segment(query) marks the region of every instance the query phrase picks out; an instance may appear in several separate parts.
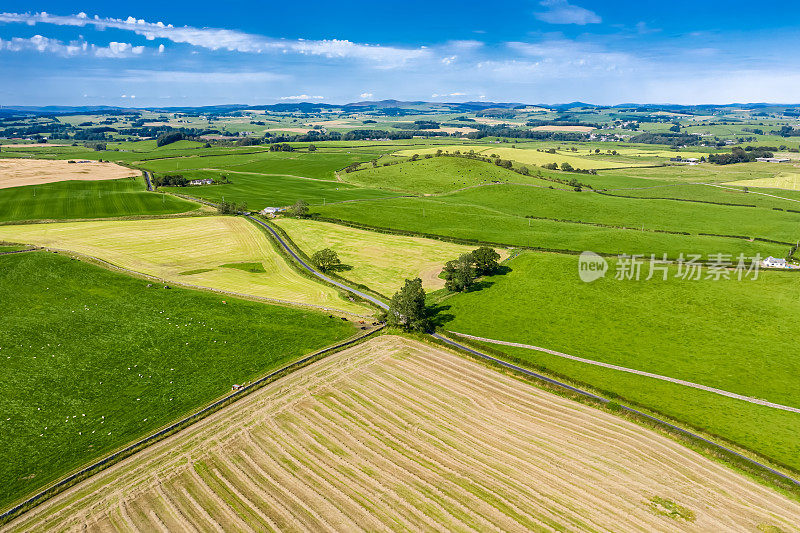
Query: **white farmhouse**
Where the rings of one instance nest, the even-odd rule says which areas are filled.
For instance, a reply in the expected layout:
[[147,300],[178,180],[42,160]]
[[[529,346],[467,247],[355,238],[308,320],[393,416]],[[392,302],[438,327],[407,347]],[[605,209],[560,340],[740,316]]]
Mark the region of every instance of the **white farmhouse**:
[[787,263],[786,259],[778,259],[770,256],[762,261],[762,266],[766,268],[790,268]]

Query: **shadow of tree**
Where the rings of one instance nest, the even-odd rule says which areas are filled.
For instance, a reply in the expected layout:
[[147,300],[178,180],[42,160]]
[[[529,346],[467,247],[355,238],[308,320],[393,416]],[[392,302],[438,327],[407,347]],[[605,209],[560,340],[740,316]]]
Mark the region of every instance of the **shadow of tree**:
[[452,307],[448,305],[435,304],[427,307],[427,311],[428,315],[428,319],[433,327],[440,327],[451,321],[456,317],[452,314],[446,312]]

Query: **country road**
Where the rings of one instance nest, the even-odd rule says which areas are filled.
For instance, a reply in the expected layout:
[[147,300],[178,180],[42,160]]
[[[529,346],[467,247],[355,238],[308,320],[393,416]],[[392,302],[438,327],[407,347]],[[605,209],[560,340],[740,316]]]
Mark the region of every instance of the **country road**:
[[154,190],[151,182],[151,174],[147,171],[143,170],[143,175],[146,182],[147,189],[148,191],[152,191]]
[[[612,402],[608,399],[560,381],[513,364],[469,347],[438,333],[434,332],[429,335],[435,339],[459,350],[524,375],[529,376],[557,387],[599,402],[605,404]],[[697,440],[759,468],[795,485],[800,487],[800,481],[736,451],[685,429],[638,410],[620,404],[620,409]],[[388,305],[347,285],[331,279],[312,268],[295,253],[278,233],[266,223],[250,215],[246,216],[269,231],[286,251],[304,268],[317,277],[368,300],[383,309],[388,310]]]
[[265,228],[269,231],[287,252],[305,269],[317,277],[344,290],[356,295],[372,303],[385,310],[389,309],[387,304],[375,298],[356,289],[334,280],[311,267],[293,251],[279,234],[269,225],[251,215],[246,215],[247,218]]

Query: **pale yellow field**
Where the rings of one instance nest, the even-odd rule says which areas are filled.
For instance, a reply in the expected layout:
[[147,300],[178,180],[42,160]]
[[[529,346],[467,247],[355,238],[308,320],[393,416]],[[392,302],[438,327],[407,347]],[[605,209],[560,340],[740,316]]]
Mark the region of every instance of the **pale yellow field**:
[[[444,280],[438,277],[445,263],[477,248],[477,246],[464,246],[431,239],[384,234],[318,221],[281,218],[274,220],[309,257],[316,251],[326,248],[335,250],[344,265],[352,266],[351,270],[339,271],[339,275],[355,282],[363,284],[387,296],[394,294],[403,284],[405,279],[420,277],[426,290],[434,290],[444,287]],[[498,249],[502,259],[508,256],[508,250]]]
[[66,160],[21,159],[0,159],[0,189],[4,188],[39,184],[70,180],[83,180],[88,181],[117,179],[142,175],[140,171],[131,169],[112,163],[92,161],[79,163],[70,163]]
[[[246,219],[233,217],[191,217],[185,218],[127,221],[102,221],[0,226],[0,241],[4,240],[73,251],[102,259],[116,266],[161,278],[173,282],[232,292],[252,296],[333,308],[358,314],[371,314],[367,308],[342,299],[334,289],[318,283],[297,274],[273,248],[265,235]],[[220,265],[232,263],[262,263],[266,273],[252,273],[234,268],[225,268]],[[180,274],[202,269],[211,270],[187,275]]]
[[[272,383],[227,408],[62,493],[4,527],[0,531],[335,531],[698,531],[798,531],[800,504],[684,447],[668,438],[614,415],[549,393],[445,350],[399,337],[383,336],[328,357]],[[680,505],[686,518],[668,517],[658,499]]]
[[566,162],[570,164],[575,168],[592,169],[623,168],[641,166],[649,164],[645,162],[617,161],[603,159],[604,155],[581,155],[580,152],[562,151],[552,154],[531,149],[514,148],[497,146],[469,145],[453,145],[419,149],[411,149],[398,151],[395,155],[408,156],[415,154],[423,155],[429,153],[435,153],[440,149],[446,152],[453,152],[458,150],[463,153],[472,150],[484,156],[495,154],[504,159],[509,159],[520,163],[541,166],[551,163],[559,164]]
[[571,132],[588,133],[595,130],[596,128],[589,126],[568,126],[546,125],[538,126],[531,128],[534,131],[544,131],[567,132]]
[[792,190],[800,190],[800,173],[783,172],[773,177],[726,182],[727,185],[754,187],[774,188]]

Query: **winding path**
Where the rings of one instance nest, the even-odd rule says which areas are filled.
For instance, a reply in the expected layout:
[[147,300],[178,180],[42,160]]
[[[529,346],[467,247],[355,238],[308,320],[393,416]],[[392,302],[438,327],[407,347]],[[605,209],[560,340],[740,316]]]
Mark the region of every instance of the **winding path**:
[[706,391],[716,394],[776,409],[800,413],[800,408],[788,406],[703,385],[675,378],[620,366],[575,356],[536,346],[480,337],[459,332],[451,331],[450,333],[477,341],[539,351],[559,357],[593,365],[652,378]]

